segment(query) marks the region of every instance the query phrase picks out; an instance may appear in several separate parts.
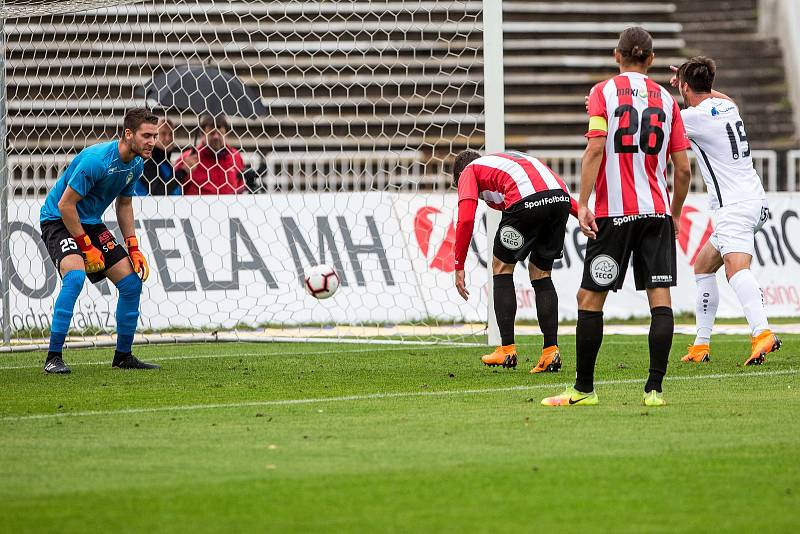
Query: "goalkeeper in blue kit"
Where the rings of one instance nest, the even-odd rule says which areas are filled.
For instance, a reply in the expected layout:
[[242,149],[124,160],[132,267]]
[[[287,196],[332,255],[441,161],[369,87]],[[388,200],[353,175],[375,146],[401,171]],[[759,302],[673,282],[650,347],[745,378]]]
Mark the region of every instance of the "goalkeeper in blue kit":
[[[72,372],[62,359],[62,351],[77,300],[87,277],[94,284],[106,277],[117,287],[119,294],[116,310],[117,342],[112,367],[127,369],[158,369],[157,365],[139,361],[132,353],[131,349],[138,320],[142,282],[148,278],[149,268],[143,254],[138,250],[132,203],[135,186],[143,171],[144,159],[150,157],[157,135],[158,117],[142,107],[128,110],[124,118],[123,133],[120,139],[87,147],[79,153],[60,177],[48,195],[40,211],[40,222],[43,241],[62,279],[62,287],[55,302],[48,354],[43,370],[48,373],[64,374]],[[102,222],[103,213],[116,199],[115,214],[127,248],[119,244],[112,233]]]

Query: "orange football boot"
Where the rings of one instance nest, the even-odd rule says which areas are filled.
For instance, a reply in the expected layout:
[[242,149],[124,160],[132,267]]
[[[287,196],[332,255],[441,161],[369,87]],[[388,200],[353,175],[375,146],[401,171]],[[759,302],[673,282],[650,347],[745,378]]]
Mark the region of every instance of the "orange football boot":
[[688,346],[688,353],[681,358],[682,362],[710,362],[710,346],[707,344],[701,344],[699,345],[692,345]]
[[517,365],[517,356],[515,344],[497,347],[493,353],[482,356],[481,361],[482,359],[483,364],[492,367],[497,366],[501,366],[505,368],[515,368]]
[[560,352],[558,346],[554,345],[543,349],[542,354],[537,365],[528,372],[532,374],[543,372],[558,372],[562,366]]
[[782,344],[781,340],[770,330],[768,329],[763,331],[751,340],[752,347],[751,354],[744,364],[745,366],[756,365],[760,365],[764,363],[766,354],[779,350]]

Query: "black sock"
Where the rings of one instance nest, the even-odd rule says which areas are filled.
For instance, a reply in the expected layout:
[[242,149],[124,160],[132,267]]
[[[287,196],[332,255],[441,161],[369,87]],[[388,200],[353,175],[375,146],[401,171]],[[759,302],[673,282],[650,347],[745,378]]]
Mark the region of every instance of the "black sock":
[[645,393],[654,390],[660,392],[663,378],[666,372],[674,331],[674,319],[672,309],[668,307],[653,307],[651,311],[651,321],[649,337],[650,366],[648,379],[645,388]]
[[46,360],[47,363],[53,359],[58,357],[58,358],[62,357],[62,352],[57,352],[49,351]]
[[498,274],[493,276],[494,306],[495,313],[501,337],[501,345],[510,345],[514,343],[514,324],[517,307],[515,288],[513,274]]
[[558,296],[550,276],[537,280],[530,281],[535,292],[535,299],[538,322],[543,335],[543,349],[557,344],[558,314]]
[[593,379],[596,360],[603,338],[603,311],[578,310],[578,319],[576,329],[576,376],[575,389],[584,393],[589,393],[593,391]]

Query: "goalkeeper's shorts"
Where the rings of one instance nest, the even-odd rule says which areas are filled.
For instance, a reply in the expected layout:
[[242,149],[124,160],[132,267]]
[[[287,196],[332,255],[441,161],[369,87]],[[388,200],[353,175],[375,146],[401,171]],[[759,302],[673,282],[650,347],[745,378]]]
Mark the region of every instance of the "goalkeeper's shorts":
[[[120,261],[128,258],[128,253],[124,246],[120,245],[111,231],[103,224],[90,225],[84,224],[83,228],[94,246],[104,255],[105,270],[86,275],[92,283],[96,283],[105,278],[105,271]],[[61,219],[41,222],[42,237],[50,257],[60,274],[60,264],[63,258],[73,254],[83,256],[82,252]]]
[[566,226],[571,206],[569,194],[561,190],[549,190],[526,197],[504,210],[498,231],[495,238],[493,252],[494,256],[504,263],[512,264],[527,258],[539,269],[545,271],[552,270],[554,261],[562,257]]

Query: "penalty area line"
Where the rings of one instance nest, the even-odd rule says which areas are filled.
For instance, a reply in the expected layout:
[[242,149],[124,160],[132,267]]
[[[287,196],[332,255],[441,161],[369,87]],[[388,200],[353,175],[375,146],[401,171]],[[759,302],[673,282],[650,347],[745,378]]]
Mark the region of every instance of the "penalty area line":
[[[4,422],[26,421],[70,417],[77,417],[142,414],[164,412],[174,412],[256,407],[300,405],[404,398],[458,396],[486,394],[505,392],[537,390],[539,389],[565,387],[570,384],[537,384],[525,386],[513,386],[501,388],[493,388],[415,392],[380,393],[330,397],[258,401],[230,403],[184,405],[100,411],[69,412],[48,414],[38,414],[22,416],[8,416],[0,418]],[[796,369],[783,370],[727,373],[670,377],[665,377],[666,381],[672,382],[774,376],[797,375],[800,371]],[[608,380],[595,382],[596,385],[614,385],[641,384],[644,379],[624,379],[622,380]]]

